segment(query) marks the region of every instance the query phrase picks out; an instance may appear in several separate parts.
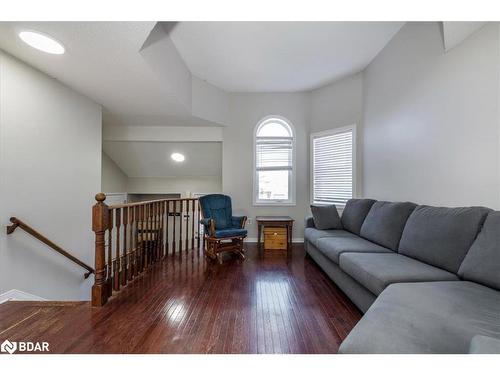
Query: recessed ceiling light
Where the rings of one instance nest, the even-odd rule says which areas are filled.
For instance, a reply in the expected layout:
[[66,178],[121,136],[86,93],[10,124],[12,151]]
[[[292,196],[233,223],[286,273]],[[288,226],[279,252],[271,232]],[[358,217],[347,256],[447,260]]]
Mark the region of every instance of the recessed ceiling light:
[[183,154],[177,153],[172,153],[171,156],[172,159],[177,162],[183,162],[185,160],[185,156]]
[[54,54],[63,54],[65,51],[65,49],[61,43],[50,37],[41,33],[32,31],[21,31],[19,34],[20,39],[27,44],[32,47],[47,53]]

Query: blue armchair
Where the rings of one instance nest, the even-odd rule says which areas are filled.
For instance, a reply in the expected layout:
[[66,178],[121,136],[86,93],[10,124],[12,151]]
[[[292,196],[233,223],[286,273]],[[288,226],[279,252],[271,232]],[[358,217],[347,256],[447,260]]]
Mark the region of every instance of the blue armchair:
[[246,216],[232,216],[232,210],[231,197],[220,194],[212,194],[200,197],[199,201],[201,209],[202,217],[200,222],[204,225],[205,254],[212,259],[220,258],[219,253],[229,251],[234,252],[244,259],[243,241],[247,234],[247,230],[244,229],[247,218]]

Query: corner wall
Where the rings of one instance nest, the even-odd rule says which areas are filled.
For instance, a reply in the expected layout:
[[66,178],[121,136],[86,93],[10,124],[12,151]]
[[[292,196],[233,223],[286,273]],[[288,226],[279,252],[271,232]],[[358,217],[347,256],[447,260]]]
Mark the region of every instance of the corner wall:
[[128,186],[128,177],[118,166],[106,153],[102,152],[102,161],[101,184],[101,191],[105,193],[126,193]]
[[19,229],[9,236],[5,235],[5,226],[9,224],[9,217],[16,216],[33,227],[89,265],[94,264],[94,240],[91,228],[91,207],[94,202],[94,196],[101,188],[101,107],[85,97],[73,91],[59,82],[0,51],[0,194],[2,202],[0,209],[0,219],[2,226],[0,233],[0,294],[15,288],[47,299],[68,300],[89,300],[93,277],[83,280],[84,270]]
[[389,200],[408,200],[423,204],[450,206],[482,205],[500,209],[499,162],[499,39],[498,23],[490,23],[447,53],[444,52],[441,31],[438,23],[407,23],[367,68],[364,74],[364,131],[363,135],[364,159],[364,173],[363,186],[364,196]]
[[[311,91],[309,95],[310,99],[310,133],[314,133],[355,124],[356,126],[357,143],[356,152],[356,190],[355,195],[359,197],[362,196],[362,188],[363,170],[362,166],[363,150],[362,144],[363,124],[363,73],[359,73],[342,79],[324,87]],[[310,142],[309,138],[305,141]]]

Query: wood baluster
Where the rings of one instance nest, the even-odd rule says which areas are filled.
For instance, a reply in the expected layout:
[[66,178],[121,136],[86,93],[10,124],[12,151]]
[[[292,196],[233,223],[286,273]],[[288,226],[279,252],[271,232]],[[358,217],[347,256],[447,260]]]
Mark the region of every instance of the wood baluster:
[[186,200],[185,203],[185,221],[186,219],[185,228],[185,250],[187,251],[189,248],[189,217],[190,219],[189,212],[189,200]]
[[128,207],[124,207],[123,210],[123,251],[121,259],[121,286],[125,286],[127,282],[128,266],[127,262],[128,246]]
[[155,214],[154,219],[155,227],[154,225],[155,245],[155,262],[158,261],[159,257],[159,244],[160,240],[159,231],[159,207],[158,203],[154,203],[154,210]]
[[201,236],[203,241],[203,248],[205,248],[204,238],[204,234],[203,237],[201,234],[200,224],[201,214],[201,207],[198,200],[197,208],[198,208],[197,220],[198,224],[198,234],[197,243],[197,247],[200,248],[200,238]]
[[152,234],[151,232],[152,240],[152,253],[153,251],[152,258],[152,263],[155,263],[157,258],[157,231],[156,233],[157,227],[157,207],[156,203],[152,203]]
[[135,206],[137,207],[134,207],[134,224],[135,222],[134,229],[134,267],[133,276],[135,277],[138,275],[139,261],[140,254],[139,249],[139,243],[140,245],[139,238],[139,224],[140,220],[139,213],[139,206]]
[[131,281],[133,277],[134,267],[135,252],[134,241],[133,225],[134,223],[134,207],[130,207],[129,210],[129,232],[130,230],[129,239],[128,265],[127,280],[127,281]]
[[114,264],[114,287],[113,289],[118,291],[120,288],[120,279],[121,275],[120,268],[120,238],[121,216],[121,209],[117,208],[115,211],[115,217],[116,239],[116,248]]
[[97,202],[92,209],[92,229],[95,233],[95,279],[94,284],[92,287],[92,306],[102,306],[107,302],[108,294],[106,286],[105,234],[106,228],[107,230],[109,212],[108,207],[104,202],[106,198],[105,193],[100,193],[95,196]]
[[144,269],[144,208],[143,204],[138,206],[139,212],[139,228],[140,228],[138,233],[139,245],[139,265],[138,269],[139,273],[142,273]]
[[169,253],[169,245],[170,247],[169,240],[169,223],[170,205],[170,201],[167,200],[166,203],[166,239],[165,237],[166,245],[166,253],[167,257]]
[[176,226],[177,202],[175,199],[173,202],[173,239],[172,244],[173,252],[175,255],[176,249]]
[[144,205],[144,254],[144,269],[145,271],[148,267],[149,253],[148,255],[149,246],[148,241],[149,237],[148,230],[149,229],[148,222],[149,224],[148,215],[149,210],[147,205],[148,204]]
[[181,200],[179,201],[180,205],[180,209],[179,224],[180,229],[179,230],[179,251],[182,251],[183,238],[182,233],[183,233],[182,229],[183,211],[183,200]]
[[161,247],[161,252],[162,252],[161,256],[163,259],[166,255],[166,244],[165,239],[166,234],[165,232],[166,230],[165,223],[166,203],[167,202],[162,202],[161,205],[161,228],[162,226],[161,234],[162,238]]
[[109,298],[112,294],[113,290],[113,280],[114,274],[112,253],[113,253],[112,241],[113,233],[112,228],[113,230],[113,211],[110,211],[108,215],[108,261],[107,268],[108,272],[107,281],[107,293]]
[[152,234],[151,232],[152,240],[152,254],[153,252],[152,259],[152,263],[156,262],[157,254],[157,236],[156,232],[157,228],[156,217],[156,203],[152,203]]
[[148,261],[149,259],[148,268],[153,262],[154,258],[153,253],[154,255],[154,249],[153,244],[154,246],[152,234],[153,234],[153,204],[149,204],[148,213],[149,211],[149,221],[148,219],[149,225],[148,237],[149,241],[149,250]]
[[194,249],[195,227],[195,200],[192,200],[191,203],[191,222],[192,226],[191,235],[191,249]]
[[156,257],[155,261],[157,262],[160,258],[161,250],[161,246],[160,225],[160,203],[156,201],[155,206],[155,232],[156,236],[155,241],[156,244],[155,249],[156,253]]
[[144,205],[144,228],[143,233],[144,243],[143,241],[144,249],[144,270],[146,270],[148,266],[149,255],[148,252],[149,246],[148,239],[149,241],[148,226],[148,215],[149,211],[148,208],[148,204]]
[[150,262],[152,265],[155,261],[156,248],[155,229],[155,224],[156,226],[155,219],[155,203],[151,203],[150,206],[150,235],[149,233],[150,239],[151,251]]

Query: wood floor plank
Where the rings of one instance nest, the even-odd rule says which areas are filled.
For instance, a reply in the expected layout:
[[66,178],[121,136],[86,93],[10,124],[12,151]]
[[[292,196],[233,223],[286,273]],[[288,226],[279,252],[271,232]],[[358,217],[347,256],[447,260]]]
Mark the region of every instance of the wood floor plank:
[[0,342],[6,339],[13,341],[48,341],[52,353],[336,353],[341,342],[361,317],[361,313],[305,253],[302,244],[294,244],[291,255],[279,251],[259,252],[255,244],[246,244],[247,259],[243,261],[227,254],[223,264],[209,262],[198,249],[169,255],[145,274],[135,279],[102,308],[92,308],[88,302],[8,302],[0,305]]

